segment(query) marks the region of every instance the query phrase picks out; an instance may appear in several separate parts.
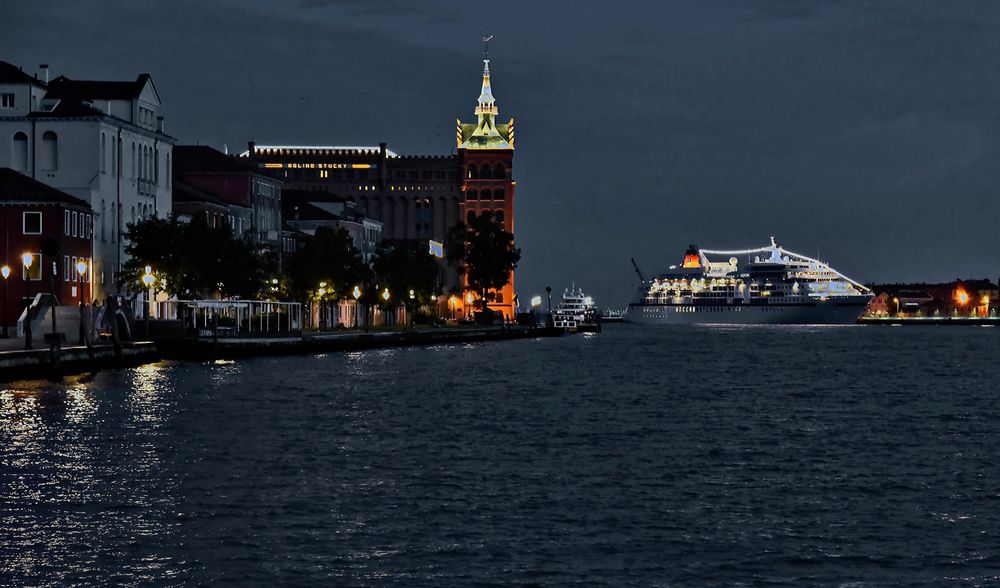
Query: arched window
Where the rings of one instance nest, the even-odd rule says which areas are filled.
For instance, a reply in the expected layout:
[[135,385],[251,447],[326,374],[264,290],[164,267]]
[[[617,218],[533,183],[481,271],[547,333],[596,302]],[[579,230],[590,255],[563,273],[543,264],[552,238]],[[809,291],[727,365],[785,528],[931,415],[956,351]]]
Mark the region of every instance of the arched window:
[[101,134],[100,155],[100,165],[101,173],[107,174],[107,145],[106,134],[102,132]]
[[473,221],[476,215],[475,211],[468,211],[467,214],[467,223],[471,224]]
[[118,150],[118,154],[116,160],[119,178],[123,175],[122,166],[124,155],[122,148],[123,148],[123,143],[121,137],[119,137],[117,143]]
[[43,170],[53,171],[58,169],[58,138],[55,132],[51,131],[44,131],[42,138],[42,144],[41,157],[42,161],[41,168]]
[[505,194],[503,189],[496,189],[493,194],[493,198],[496,200],[504,200]]
[[11,167],[18,171],[27,171],[28,159],[28,137],[26,133],[22,132],[18,132],[13,135],[12,144],[12,148]]
[[153,175],[154,182],[158,184],[159,180],[159,152],[157,147],[154,151],[153,166],[154,164]]
[[494,213],[494,217],[500,224],[504,224],[504,211],[500,209],[497,209]]
[[474,164],[470,164],[467,171],[468,179],[479,179],[478,167]]
[[479,198],[478,191],[474,190],[467,191],[467,195],[466,199],[469,200],[478,200]]
[[101,237],[102,241],[106,241],[107,212],[106,207],[106,203],[103,198],[101,201]]
[[137,159],[136,146],[135,142],[132,142],[131,147],[131,169],[132,173],[131,176],[134,180],[137,176]]
[[170,156],[169,152],[166,156],[165,179],[166,188],[170,189],[171,175],[172,170],[170,160]]
[[506,179],[506,170],[503,165],[498,163],[495,167],[493,175],[495,179]]
[[117,172],[117,166],[116,143],[114,139],[112,139],[111,144],[111,172],[114,176]]
[[492,175],[491,172],[491,168],[489,164],[484,164],[480,170],[480,179],[491,179]]

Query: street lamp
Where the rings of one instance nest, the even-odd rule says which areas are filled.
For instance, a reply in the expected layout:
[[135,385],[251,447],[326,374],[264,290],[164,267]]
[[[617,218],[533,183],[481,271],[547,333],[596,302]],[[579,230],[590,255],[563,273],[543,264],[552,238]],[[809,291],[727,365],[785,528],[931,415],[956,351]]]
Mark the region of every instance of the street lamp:
[[385,313],[385,317],[387,320],[389,315],[388,308],[388,304],[390,297],[390,292],[387,286],[381,295],[386,304]]
[[81,259],[77,264],[76,268],[78,272],[79,305],[80,311],[79,344],[85,344],[85,335],[84,316],[85,318],[83,281],[87,270],[87,263]]
[[[144,267],[145,271],[141,281],[146,285],[147,289],[151,292],[156,279],[151,266],[148,265]],[[146,337],[149,338],[149,323],[151,304],[149,292],[147,292],[145,319]]]
[[547,295],[548,305],[548,316],[546,322],[546,326],[549,326],[550,321],[552,316],[551,299],[551,293],[552,289],[551,286],[546,286],[545,290]]
[[9,266],[5,264],[0,269],[0,273],[4,280],[4,291],[3,316],[3,327],[2,325],[3,338],[7,338],[8,336],[7,310],[8,300],[8,280],[11,270]]
[[25,284],[24,288],[25,292],[25,296],[28,300],[25,315],[25,349],[28,350],[32,349],[31,316],[30,318],[31,300],[29,293],[30,279],[30,271],[33,261],[33,253],[24,253],[22,256],[22,261],[24,268],[23,274]]
[[354,311],[355,317],[355,328],[357,328],[359,324],[358,307],[360,297],[362,293],[358,285],[356,285],[353,290],[352,294],[355,300],[355,307]]

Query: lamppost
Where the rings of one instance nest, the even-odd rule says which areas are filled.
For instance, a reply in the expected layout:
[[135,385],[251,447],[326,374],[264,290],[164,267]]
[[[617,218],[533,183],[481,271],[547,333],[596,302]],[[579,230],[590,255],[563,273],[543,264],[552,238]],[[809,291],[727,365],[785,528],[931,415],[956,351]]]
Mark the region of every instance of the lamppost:
[[469,313],[468,307],[472,305],[475,299],[473,292],[468,292],[465,298],[466,305],[465,314],[468,319]]
[[551,286],[546,286],[545,290],[547,295],[548,307],[548,316],[546,322],[546,326],[550,326],[550,323],[552,315],[551,300],[551,293],[552,289]]
[[356,285],[353,290],[352,294],[355,300],[354,319],[355,317],[355,328],[358,328],[359,324],[359,299],[362,293],[358,285]]
[[28,350],[32,349],[32,337],[30,312],[31,306],[31,300],[29,292],[30,280],[30,271],[33,261],[33,253],[24,253],[22,256],[22,262],[24,267],[23,274],[25,284],[24,288],[25,292],[25,296],[28,300],[25,313],[25,349]]
[[8,302],[8,280],[11,270],[9,266],[5,264],[0,269],[0,273],[4,280],[4,291],[3,316],[2,320],[3,320],[2,332],[3,338],[8,338],[7,308]]
[[455,319],[455,315],[454,311],[456,302],[456,297],[453,295],[448,298],[449,306],[449,318],[453,320]]
[[386,312],[386,316],[388,316],[388,304],[390,297],[390,293],[388,288],[387,286],[381,296],[385,302]]
[[[414,289],[410,289],[408,293],[410,301],[410,308],[415,310],[414,302],[415,298],[415,293]],[[414,323],[414,317],[411,317],[408,310],[407,318],[409,319],[408,321],[412,326]]]
[[147,286],[147,295],[145,307],[145,336],[149,339],[149,323],[151,306],[150,293],[156,280],[151,267],[147,265],[145,268],[145,272],[142,278],[142,282]]
[[84,323],[85,315],[85,308],[83,284],[85,275],[87,270],[87,263],[81,259],[77,264],[76,268],[78,272],[79,309],[80,311],[79,344],[85,344],[85,327]]

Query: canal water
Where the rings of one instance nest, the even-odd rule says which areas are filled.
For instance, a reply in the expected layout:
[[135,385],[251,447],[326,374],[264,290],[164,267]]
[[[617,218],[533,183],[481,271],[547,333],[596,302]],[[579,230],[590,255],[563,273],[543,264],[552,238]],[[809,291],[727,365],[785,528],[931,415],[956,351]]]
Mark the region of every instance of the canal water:
[[209,363],[165,363],[101,374],[60,384],[7,384],[0,394],[0,586],[102,585],[371,586],[567,585],[980,585],[1000,574],[1000,329],[888,327],[646,328],[613,324],[602,335]]

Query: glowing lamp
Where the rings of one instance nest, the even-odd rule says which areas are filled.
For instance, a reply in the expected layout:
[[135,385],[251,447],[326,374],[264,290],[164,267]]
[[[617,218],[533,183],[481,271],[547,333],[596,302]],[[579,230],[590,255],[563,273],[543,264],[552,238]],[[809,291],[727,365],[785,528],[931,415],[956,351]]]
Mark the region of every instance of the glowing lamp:
[[359,287],[355,286],[353,290],[353,295],[356,300],[361,296],[361,291]]
[[390,298],[390,293],[387,287],[382,294],[382,297],[387,303]]
[[33,261],[33,254],[29,253],[24,253],[22,256],[22,262],[25,268],[31,268]]
[[466,301],[468,304],[472,304],[474,300],[474,296],[472,292],[468,293],[466,297]]
[[415,298],[415,291],[412,289],[410,289],[409,292],[409,297],[411,300]]
[[533,298],[532,296],[530,303],[532,307],[537,307],[541,306],[542,300],[541,296],[534,296]]
[[11,268],[7,265],[3,265],[0,269],[0,275],[6,280],[9,276],[11,272]]
[[83,261],[79,261],[76,266],[77,271],[80,275],[81,276],[85,275],[87,270],[87,263]]

